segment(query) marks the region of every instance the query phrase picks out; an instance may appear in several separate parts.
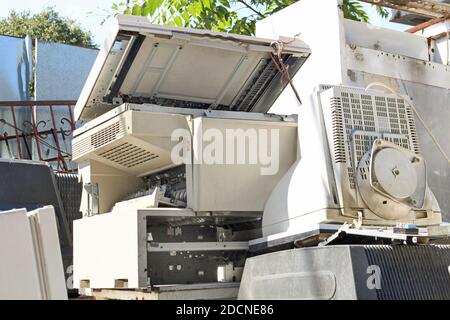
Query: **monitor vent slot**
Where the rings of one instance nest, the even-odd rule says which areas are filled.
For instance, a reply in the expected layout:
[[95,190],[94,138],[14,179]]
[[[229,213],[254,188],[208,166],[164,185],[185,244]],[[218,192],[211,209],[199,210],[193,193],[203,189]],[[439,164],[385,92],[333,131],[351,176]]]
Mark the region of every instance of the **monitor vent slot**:
[[342,87],[335,96],[330,99],[331,122],[333,145],[332,150],[335,163],[346,163],[347,171],[351,189],[355,188],[354,178],[357,166],[362,157],[370,148],[375,139],[381,138],[420,155],[420,150],[414,117],[411,107],[404,99],[390,95],[376,94],[369,92],[353,90]]
[[104,158],[126,168],[132,168],[150,161],[159,157],[158,155],[141,148],[129,143],[125,142],[111,149],[100,154]]
[[121,126],[119,121],[118,121],[114,123],[96,133],[91,136],[91,144],[95,149],[107,144],[115,140],[116,138],[124,133],[123,126]]

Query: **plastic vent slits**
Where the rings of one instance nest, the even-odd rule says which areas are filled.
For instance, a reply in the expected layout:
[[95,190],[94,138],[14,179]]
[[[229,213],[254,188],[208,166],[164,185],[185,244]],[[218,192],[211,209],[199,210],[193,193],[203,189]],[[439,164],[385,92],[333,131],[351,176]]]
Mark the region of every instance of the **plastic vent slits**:
[[159,157],[158,155],[138,147],[129,143],[125,142],[111,149],[100,154],[103,157],[108,160],[116,163],[127,168],[131,168],[147,162]]

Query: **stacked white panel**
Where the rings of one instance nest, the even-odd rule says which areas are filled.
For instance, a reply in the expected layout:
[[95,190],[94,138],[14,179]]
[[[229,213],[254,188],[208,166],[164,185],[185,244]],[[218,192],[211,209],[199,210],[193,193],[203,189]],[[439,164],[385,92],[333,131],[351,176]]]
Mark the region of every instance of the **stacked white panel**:
[[25,209],[18,209],[4,212],[0,212],[0,257],[2,262],[0,266],[0,300],[36,300],[47,299],[58,300],[67,299],[67,293],[55,215],[53,206],[48,206],[28,213]]

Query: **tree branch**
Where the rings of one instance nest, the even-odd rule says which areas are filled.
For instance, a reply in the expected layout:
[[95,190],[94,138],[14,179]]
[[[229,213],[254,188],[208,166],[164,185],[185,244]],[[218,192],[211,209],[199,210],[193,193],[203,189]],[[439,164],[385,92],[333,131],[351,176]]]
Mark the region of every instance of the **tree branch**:
[[241,3],[246,7],[262,18],[265,18],[265,15],[258,11],[254,8],[252,7],[243,0],[235,0],[240,3]]

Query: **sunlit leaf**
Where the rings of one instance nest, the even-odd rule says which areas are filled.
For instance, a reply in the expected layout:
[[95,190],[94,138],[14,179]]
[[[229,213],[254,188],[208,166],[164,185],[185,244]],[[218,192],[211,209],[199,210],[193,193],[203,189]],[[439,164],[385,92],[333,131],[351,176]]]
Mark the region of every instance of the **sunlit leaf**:
[[176,25],[177,26],[182,27],[183,25],[183,19],[182,21],[181,17],[177,16],[175,18],[174,16],[174,21]]
[[211,1],[209,0],[201,0],[204,7],[208,9],[212,8],[211,7]]
[[132,9],[132,15],[139,16],[141,15],[141,6],[139,5],[134,5]]

